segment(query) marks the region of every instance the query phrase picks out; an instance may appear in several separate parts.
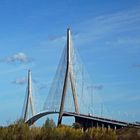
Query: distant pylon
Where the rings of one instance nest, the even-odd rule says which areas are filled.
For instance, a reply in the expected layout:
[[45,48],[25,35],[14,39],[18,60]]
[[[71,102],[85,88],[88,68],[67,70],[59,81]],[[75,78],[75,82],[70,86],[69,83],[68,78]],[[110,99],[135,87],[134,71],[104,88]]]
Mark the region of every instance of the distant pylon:
[[71,52],[71,40],[70,42],[71,38],[71,34],[70,29],[67,29],[67,63],[65,76],[63,88],[61,100],[60,110],[59,112],[58,125],[61,124],[63,114],[64,110],[64,106],[66,95],[67,90],[68,80],[70,80],[71,88],[74,102],[75,110],[75,112],[78,114],[79,113],[78,104],[76,93],[76,91],[74,83],[74,78],[72,65]]
[[[23,117],[25,123],[28,118],[30,113],[31,113],[32,116],[36,115],[35,114],[34,106],[33,102],[32,91],[32,81],[31,74],[31,70],[28,70],[28,79],[27,92],[27,96],[25,100],[25,106],[23,114]],[[30,109],[32,110],[29,110]]]

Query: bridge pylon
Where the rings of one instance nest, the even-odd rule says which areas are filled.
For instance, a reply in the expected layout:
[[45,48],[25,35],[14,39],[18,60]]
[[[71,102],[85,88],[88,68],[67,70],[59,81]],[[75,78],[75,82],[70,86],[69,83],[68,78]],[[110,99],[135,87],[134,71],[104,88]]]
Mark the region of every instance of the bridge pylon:
[[77,97],[76,94],[76,89],[74,83],[74,78],[72,65],[71,50],[71,32],[69,28],[67,30],[67,47],[66,45],[67,49],[66,48],[67,57],[66,70],[65,74],[62,94],[60,107],[58,121],[58,125],[61,124],[63,114],[64,110],[64,107],[66,95],[68,83],[68,80],[70,80],[70,82],[72,93],[73,99],[74,101],[75,111],[78,115],[79,114],[78,103]]
[[35,115],[35,111],[33,102],[32,91],[32,81],[31,74],[31,70],[28,70],[28,79],[27,90],[27,94],[25,100],[23,114],[23,119],[25,123],[29,117],[30,113],[33,117]]

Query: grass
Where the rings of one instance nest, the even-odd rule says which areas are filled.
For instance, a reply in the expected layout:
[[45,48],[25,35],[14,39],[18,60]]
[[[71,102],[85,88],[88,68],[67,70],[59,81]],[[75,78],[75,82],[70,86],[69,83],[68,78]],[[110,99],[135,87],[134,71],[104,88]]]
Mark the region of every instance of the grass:
[[30,127],[21,120],[18,121],[8,126],[4,127],[0,127],[0,140],[140,140],[140,129],[132,128],[126,128],[115,131],[111,129],[101,128],[90,128],[88,129],[84,132],[82,128],[81,128],[79,124],[75,124],[72,126],[71,127],[69,126],[59,125],[61,126],[56,127],[55,123],[51,120],[47,119],[45,123],[42,127],[36,127],[34,126]]

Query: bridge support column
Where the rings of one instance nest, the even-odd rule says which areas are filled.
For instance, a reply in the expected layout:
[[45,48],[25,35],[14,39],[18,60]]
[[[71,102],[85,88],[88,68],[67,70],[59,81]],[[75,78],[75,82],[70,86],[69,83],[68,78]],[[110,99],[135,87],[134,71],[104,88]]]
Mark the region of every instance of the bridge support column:
[[102,128],[104,128],[104,124],[102,122]]
[[23,118],[25,122],[28,118],[29,112],[29,107],[30,107],[32,115],[33,117],[35,115],[34,104],[33,105],[32,91],[32,85],[31,74],[31,70],[28,70],[28,79],[27,92],[27,96],[25,100],[25,109],[23,111]]
[[70,48],[71,44],[71,40],[70,42],[71,38],[70,33],[70,29],[67,29],[67,63],[65,76],[63,88],[61,102],[59,114],[58,121],[58,125],[61,124],[63,114],[64,110],[64,106],[65,102],[66,94],[68,82],[68,80],[70,80],[72,93],[74,102],[75,110],[76,113],[79,113],[78,104],[76,93],[76,90],[74,85],[73,76],[72,64],[71,53],[71,46]]
[[98,121],[96,125],[97,127],[98,129]]
[[91,122],[92,126],[93,128],[93,122]]

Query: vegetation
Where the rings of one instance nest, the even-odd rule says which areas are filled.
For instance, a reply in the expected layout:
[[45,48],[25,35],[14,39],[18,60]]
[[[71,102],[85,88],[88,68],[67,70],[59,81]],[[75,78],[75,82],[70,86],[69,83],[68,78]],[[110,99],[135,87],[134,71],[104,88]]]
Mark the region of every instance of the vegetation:
[[[118,138],[115,131],[111,129],[101,128],[92,128],[88,129],[84,132],[80,125],[81,124],[74,123],[73,126],[66,126],[62,125],[58,127],[56,127],[55,123],[51,120],[47,119],[45,123],[42,127],[36,127],[34,126],[30,127],[21,120],[18,121],[13,124],[6,127],[0,127],[0,140],[117,140],[117,139],[121,138],[121,140],[122,140],[122,137],[120,137],[121,132],[119,131],[117,132],[119,136]],[[135,140],[137,140],[136,137]]]
[[140,128],[131,127],[128,127],[124,128],[119,130],[118,129],[116,133],[118,137],[118,140],[140,140]]

